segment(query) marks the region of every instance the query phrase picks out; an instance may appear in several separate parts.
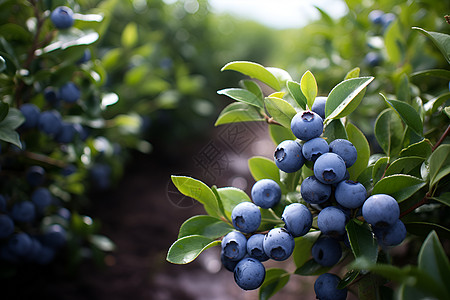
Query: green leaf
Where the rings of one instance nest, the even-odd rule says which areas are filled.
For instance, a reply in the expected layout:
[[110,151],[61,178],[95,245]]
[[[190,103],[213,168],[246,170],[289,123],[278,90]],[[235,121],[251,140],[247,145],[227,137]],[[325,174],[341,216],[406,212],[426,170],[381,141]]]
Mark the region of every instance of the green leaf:
[[0,72],[3,72],[6,68],[6,63],[5,59],[1,56],[0,57]]
[[138,31],[137,24],[133,22],[129,22],[125,27],[123,31],[122,30],[121,41],[122,45],[126,48],[130,48],[135,47],[138,41]]
[[280,88],[286,86],[287,81],[292,80],[292,78],[290,74],[285,70],[280,68],[274,67],[266,67],[266,71],[267,70],[273,74],[277,79],[280,84]]
[[406,222],[404,223],[408,233],[416,235],[425,237],[428,236],[431,231],[435,231],[439,236],[443,238],[450,239],[450,229],[438,224],[426,222]]
[[450,173],[450,144],[443,144],[438,147],[431,155],[429,159],[429,171],[430,185],[431,187],[438,183],[442,178]]
[[19,110],[14,108],[10,108],[6,116],[0,123],[0,140],[13,144],[20,148],[22,147],[19,134],[14,130],[17,128],[26,120],[23,115]]
[[416,177],[410,175],[400,174],[395,174],[383,178],[375,185],[373,189],[372,194],[386,194],[390,195],[398,201],[396,202],[401,202],[407,199],[426,185],[426,182]]
[[387,157],[380,157],[374,165],[372,170],[372,174],[373,184],[376,184],[383,176],[386,170],[387,164],[388,166],[389,158]]
[[439,107],[440,107],[446,103],[450,98],[450,92],[447,92],[427,102],[423,107],[428,115],[431,115],[437,111]]
[[293,134],[289,126],[289,128],[288,128],[274,124],[269,124],[269,132],[272,139],[275,144],[277,145],[286,140],[295,140],[296,138]]
[[359,67],[355,67],[355,68],[349,71],[346,75],[344,80],[356,78],[358,78],[360,74],[360,69]]
[[348,115],[356,109],[359,104],[362,100],[364,93],[366,88],[368,84],[373,81],[374,77],[362,77],[358,78],[354,78],[343,81],[334,87],[328,96],[325,107],[325,113],[326,121],[332,119],[336,119],[344,117]]
[[179,239],[186,236],[195,235],[199,235],[214,239],[221,237],[234,230],[233,226],[217,218],[206,215],[199,215],[189,218],[180,226],[178,238]]
[[217,93],[221,95],[225,95],[237,101],[261,108],[265,108],[264,107],[262,100],[259,98],[253,93],[245,89],[231,88],[227,89],[219,90]]
[[358,224],[353,218],[347,223],[346,228],[348,236],[352,251],[355,257],[358,258],[362,257],[371,262],[376,263],[378,256],[378,243],[373,237],[372,231],[367,223]]
[[231,70],[237,71],[252,78],[257,79],[271,87],[277,91],[281,91],[281,86],[277,78],[269,71],[263,66],[259,64],[253,62],[243,61],[236,61],[226,64],[220,71]]
[[375,122],[375,136],[379,144],[387,156],[391,157],[396,155],[400,150],[402,146],[403,133],[404,129],[401,121],[397,114],[392,110],[386,109],[378,116]]
[[113,251],[116,249],[116,245],[107,237],[102,235],[93,234],[95,235],[91,235],[89,239],[90,241],[94,246],[102,251],[106,252]]
[[306,110],[307,104],[307,100],[301,89],[301,87],[299,83],[294,81],[287,81],[287,88],[291,95],[299,106],[304,110]]
[[350,180],[356,180],[363,171],[367,168],[369,160],[370,154],[370,147],[368,142],[365,136],[356,126],[351,123],[347,123],[346,128],[348,139],[355,147],[357,151],[357,159],[355,163],[348,169],[350,176]]
[[445,192],[447,193],[442,193],[442,194],[436,197],[433,197],[432,199],[448,206],[450,206],[450,192]]
[[214,125],[214,126],[225,125],[223,124],[235,123],[255,121],[262,121],[266,120],[253,108],[251,107],[247,107],[249,108],[234,109],[220,114]]
[[421,32],[431,39],[432,41],[437,47],[441,52],[449,64],[450,62],[450,35],[442,33],[436,32],[427,31],[421,28],[417,27],[412,27],[412,29],[417,30]]
[[[402,157],[392,162],[387,169],[385,173],[385,177],[386,176],[397,174],[407,174],[415,176],[417,174],[410,174],[411,171],[417,168],[420,168],[420,165],[424,162],[425,158],[416,156],[408,156],[406,157]],[[419,169],[419,173],[420,175],[420,171]]]
[[306,98],[307,100],[307,106],[308,106],[310,110],[318,93],[318,89],[316,80],[313,74],[308,70],[303,75],[300,82],[301,91]]
[[259,300],[267,300],[275,294],[285,286],[288,282],[290,278],[290,273],[283,269],[275,268],[271,268],[266,271],[266,273],[264,281],[259,290]]
[[286,101],[282,99],[278,98],[266,97],[265,102],[266,108],[272,118],[286,128],[290,128],[291,119],[297,114],[296,110]]
[[198,235],[191,235],[179,239],[173,243],[169,249],[166,259],[169,262],[176,264],[186,264],[191,262],[197,258],[199,254],[205,250],[217,245],[220,245],[221,241],[215,241],[210,238]]
[[248,164],[250,172],[256,182],[257,181],[263,179],[271,179],[275,181],[281,186],[280,175],[279,170],[273,160],[271,160],[265,157],[259,156],[255,156],[248,159]]
[[407,125],[416,132],[419,136],[423,136],[423,127],[422,120],[420,116],[416,110],[410,105],[408,103],[396,100],[389,100],[382,94],[380,94],[383,98],[386,103],[394,110],[405,123]]
[[384,34],[384,38],[386,51],[390,61],[396,64],[401,63],[404,58],[404,54],[402,54],[406,52],[406,44],[405,40],[404,35],[401,31],[399,21],[395,20],[389,27]]
[[205,209],[209,215],[218,217],[218,206],[217,199],[212,190],[205,184],[199,180],[184,176],[176,176],[172,175],[171,177],[173,183],[182,194],[192,198],[203,204]]
[[326,125],[323,134],[323,136],[327,141],[329,143],[336,139],[348,139],[347,133],[343,123],[341,119],[334,119]]
[[308,232],[305,236],[295,238],[295,246],[292,256],[293,254],[293,259],[296,266],[298,268],[302,266],[310,259],[311,255],[311,251],[312,247],[316,241],[319,237],[321,232],[319,231],[310,231],[312,232]]
[[[387,299],[392,299],[392,297],[386,298],[380,297],[379,290],[379,288],[384,287],[380,282],[380,281],[377,275],[370,273],[363,276],[359,278],[362,279],[358,281],[358,299],[360,300]],[[358,272],[356,271],[354,270],[354,272]]]
[[450,80],[450,72],[449,70],[441,69],[431,69],[429,70],[419,71],[411,74],[410,77],[412,79],[419,79],[422,77],[433,77],[440,78],[448,80]]
[[225,187],[221,188],[218,188],[217,191],[220,197],[226,217],[230,220],[231,220],[231,213],[234,207],[238,204],[242,202],[247,201],[251,202],[251,201],[248,195],[243,191],[237,188],[233,187]]
[[411,102],[411,98],[410,85],[407,73],[403,73],[400,77],[396,85],[396,98],[404,102]]
[[400,153],[400,156],[403,157],[415,156],[417,157],[428,158],[430,155],[432,151],[432,147],[430,141],[426,139],[423,140],[414,144],[409,145],[408,147],[403,149]]
[[337,288],[340,289],[342,289],[346,287],[350,284],[356,279],[360,272],[356,270],[351,270],[347,272],[338,284]]
[[9,104],[6,103],[2,101],[0,101],[0,122],[1,122],[5,119],[9,112]]
[[100,35],[96,32],[90,31],[59,31],[55,41],[42,49],[39,49],[35,52],[37,56],[58,50],[64,50],[70,47],[85,45],[89,45],[97,41]]
[[251,80],[241,80],[242,84],[247,90],[251,92],[259,99],[261,104],[263,104],[264,96],[262,91],[260,87],[255,81]]
[[305,276],[311,276],[320,275],[324,273],[329,271],[332,267],[326,267],[322,266],[316,262],[313,258],[311,258],[305,263],[300,267],[296,269],[294,273],[298,275]]

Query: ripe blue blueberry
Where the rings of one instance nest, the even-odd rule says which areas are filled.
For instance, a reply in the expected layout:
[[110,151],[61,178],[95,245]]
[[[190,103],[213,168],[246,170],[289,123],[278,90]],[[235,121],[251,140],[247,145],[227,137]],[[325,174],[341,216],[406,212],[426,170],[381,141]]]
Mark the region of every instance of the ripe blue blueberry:
[[335,194],[335,198],[338,203],[344,207],[352,209],[362,206],[367,197],[367,192],[365,188],[361,183],[349,180],[345,180],[338,183],[336,187]]
[[64,6],[60,6],[55,9],[51,12],[50,18],[55,27],[59,29],[66,29],[72,27],[73,23],[74,23],[73,16],[73,11],[68,7]]
[[247,253],[247,240],[245,236],[241,232],[237,231],[232,231],[223,237],[221,244],[223,255],[229,260],[234,261],[238,261],[242,259]]
[[264,251],[268,257],[277,261],[281,261],[285,260],[290,257],[294,249],[295,243],[294,238],[286,229],[282,228],[273,228],[265,235],[263,245]]
[[399,218],[400,211],[399,206],[396,200],[392,197],[388,195],[384,194],[376,194],[369,197],[364,203],[362,207],[362,214],[366,222],[367,222],[373,226],[379,227],[379,228],[392,226]]
[[227,270],[231,272],[233,272],[235,267],[239,261],[240,260],[232,260],[227,257],[224,255],[224,251],[222,249],[221,254],[221,260],[222,264],[225,268]]
[[263,282],[265,278],[265,268],[262,263],[258,260],[253,258],[248,257],[241,260],[236,266],[234,270],[234,278],[237,285],[241,288],[245,290],[253,290],[259,288]]
[[7,206],[7,200],[4,196],[0,194],[0,212],[6,212]]
[[281,218],[284,222],[287,230],[293,237],[297,237],[305,235],[310,229],[312,225],[312,215],[308,208],[304,205],[300,203],[292,203],[285,207]]
[[278,168],[282,171],[289,173],[295,172],[301,169],[304,163],[304,158],[302,152],[302,146],[294,140],[285,140],[278,145],[274,153],[275,162]]
[[365,55],[364,60],[364,62],[371,67],[375,67],[380,65],[382,60],[382,58],[379,53],[373,52],[369,52]]
[[51,204],[52,200],[52,196],[50,192],[47,188],[41,187],[40,187],[33,192],[31,196],[31,200],[35,205],[38,211],[42,212]]
[[62,122],[60,131],[56,134],[55,139],[57,142],[62,143],[68,143],[72,142],[76,133],[76,128],[75,130],[74,124],[66,122]]
[[301,184],[300,190],[302,197],[307,203],[314,204],[319,204],[324,202],[328,200],[331,194],[332,190],[331,185],[325,184],[321,182],[313,175],[306,178]]
[[253,186],[251,192],[252,199],[255,204],[262,208],[268,209],[273,207],[278,204],[281,198],[281,189],[279,185],[274,180],[270,179],[261,179],[256,182]]
[[357,151],[354,145],[349,141],[345,139],[337,139],[332,141],[329,145],[329,151],[333,153],[338,154],[344,161],[347,168],[351,167],[356,161],[357,159]]
[[11,235],[14,231],[14,223],[12,219],[7,215],[1,214],[0,217],[0,239],[6,238],[7,237]]
[[111,168],[108,164],[100,163],[96,163],[91,167],[90,172],[90,178],[92,182],[95,189],[102,190],[109,188],[110,184]]
[[245,233],[251,233],[257,230],[260,225],[261,221],[261,213],[259,207],[253,203],[245,201],[240,203],[233,208],[231,215],[233,226],[238,230]]
[[38,125],[39,130],[49,135],[53,136],[57,134],[61,128],[61,115],[56,111],[50,110],[52,111],[45,111],[41,113],[39,118]]
[[43,92],[44,98],[51,106],[58,107],[60,103],[60,101],[59,92],[52,87],[46,87]]
[[336,183],[340,181],[344,178],[346,171],[346,166],[344,160],[338,155],[334,153],[329,152],[323,154],[315,161],[314,166],[314,174],[317,179],[321,182],[325,184],[332,184]]
[[381,25],[382,23],[382,18],[384,14],[384,12],[380,10],[372,10],[369,14],[369,20],[374,24]]
[[329,146],[325,139],[318,137],[309,140],[303,144],[302,149],[302,153],[305,159],[309,160],[310,161],[314,161],[320,156],[325,153],[329,152]]
[[264,234],[253,234],[247,241],[247,252],[249,256],[258,260],[262,262],[268,260],[269,258],[264,251],[263,244],[264,238]]
[[14,204],[11,210],[11,215],[14,220],[14,221],[21,222],[32,222],[35,218],[36,213],[35,211],[35,207],[32,202],[28,201],[21,201],[23,202],[18,202]]
[[316,113],[323,119],[325,119],[325,108],[327,97],[318,96],[320,97],[316,97],[313,104],[311,108],[312,111]]
[[59,248],[63,246],[66,242],[67,240],[67,233],[66,231],[61,225],[57,224],[52,224],[44,229],[43,242],[46,246],[53,248]]
[[82,64],[88,62],[91,58],[91,51],[89,49],[85,49],[83,53],[83,55],[77,62],[78,64]]
[[299,112],[292,118],[291,123],[291,129],[294,135],[300,140],[307,141],[313,138],[318,137],[322,134],[323,130],[323,119],[316,113],[312,111],[302,111],[304,112]]
[[42,246],[39,240],[35,237],[31,237],[31,246],[28,252],[26,258],[25,256],[26,261],[31,262],[37,261],[36,260],[39,255],[40,251],[40,249]]
[[67,177],[65,176],[69,176],[73,174],[77,171],[77,167],[76,166],[72,164],[68,164],[68,165],[64,167],[61,171],[61,175]]
[[40,166],[38,166],[34,165],[36,166],[31,166],[27,169],[26,174],[26,179],[28,183],[32,186],[38,186],[43,184],[45,179],[45,170]]
[[345,300],[347,297],[347,288],[339,289],[337,287],[341,279],[336,275],[329,273],[324,273],[317,278],[314,284],[314,289],[316,296],[317,300]]
[[22,233],[16,233],[11,236],[8,241],[7,245],[12,254],[19,256],[24,256],[28,254],[28,253],[31,249],[32,245],[32,241],[30,236],[26,233],[20,232]]
[[54,259],[55,253],[55,249],[48,247],[44,245],[41,245],[40,249],[39,247],[39,252],[35,260],[37,264],[43,265],[47,265],[48,264]]
[[377,239],[379,244],[383,246],[394,246],[398,245],[405,239],[407,231],[404,224],[401,220],[397,220],[392,226],[379,228],[375,226],[373,227],[373,231]]
[[324,234],[332,236],[337,236],[345,234],[346,217],[344,213],[340,209],[330,206],[323,209],[319,214],[317,220],[317,224],[320,231]]
[[381,22],[384,28],[386,29],[396,18],[396,16],[392,13],[386,13],[382,15]]
[[21,128],[27,129],[36,127],[37,126],[40,114],[40,109],[35,105],[31,103],[26,103],[22,105],[21,104],[20,110],[24,116],[25,120],[23,124],[22,122]]
[[311,250],[312,255],[314,260],[319,264],[323,266],[330,267],[335,265],[340,259],[342,255],[342,251],[340,243],[336,239],[329,237],[320,237],[314,244]]
[[62,100],[68,103],[73,103],[77,101],[80,97],[81,93],[78,87],[72,82],[68,82],[66,83],[60,87],[60,91],[59,93]]

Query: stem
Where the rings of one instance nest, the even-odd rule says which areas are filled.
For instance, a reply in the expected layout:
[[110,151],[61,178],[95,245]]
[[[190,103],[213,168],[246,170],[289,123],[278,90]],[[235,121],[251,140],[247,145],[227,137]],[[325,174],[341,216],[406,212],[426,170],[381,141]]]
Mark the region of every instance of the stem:
[[422,199],[422,200],[418,202],[414,205],[413,206],[408,208],[408,209],[401,213],[399,218],[401,218],[410,213],[419,207],[425,204],[429,203],[429,199],[430,195],[428,192]]
[[448,135],[450,131],[450,124],[445,131],[435,145],[433,146],[432,151],[433,152],[443,141]]
[[281,124],[276,121],[271,117],[268,117],[268,116],[264,114],[264,117],[266,121],[268,124],[272,124],[282,126]]
[[60,167],[62,168],[66,166],[66,163],[62,161],[43,155],[27,151],[23,151],[24,156],[33,160],[37,161],[53,166]]

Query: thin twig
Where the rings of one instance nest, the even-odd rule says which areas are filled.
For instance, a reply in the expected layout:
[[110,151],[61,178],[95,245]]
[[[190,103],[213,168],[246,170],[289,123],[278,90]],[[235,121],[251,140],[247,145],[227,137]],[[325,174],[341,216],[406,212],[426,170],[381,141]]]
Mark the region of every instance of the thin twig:
[[443,134],[434,146],[433,145],[432,152],[434,152],[434,151],[443,141],[448,135],[450,131],[450,125],[449,125]]

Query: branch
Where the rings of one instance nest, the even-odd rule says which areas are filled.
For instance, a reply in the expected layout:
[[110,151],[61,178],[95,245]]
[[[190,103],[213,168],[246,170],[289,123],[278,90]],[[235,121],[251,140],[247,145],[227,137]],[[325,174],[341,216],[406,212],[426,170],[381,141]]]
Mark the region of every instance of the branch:
[[416,209],[421,206],[429,203],[429,199],[430,195],[428,192],[423,198],[422,200],[418,202],[414,205],[413,206],[408,208],[408,209],[401,213],[399,218],[401,218],[410,213]]
[[282,126],[279,122],[275,121],[272,117],[270,117],[265,114],[264,113],[264,117],[266,121],[268,124],[272,124]]
[[441,144],[448,135],[450,131],[450,125],[449,125],[443,134],[437,142],[433,147],[432,149],[432,153],[440,144],[441,146]]

